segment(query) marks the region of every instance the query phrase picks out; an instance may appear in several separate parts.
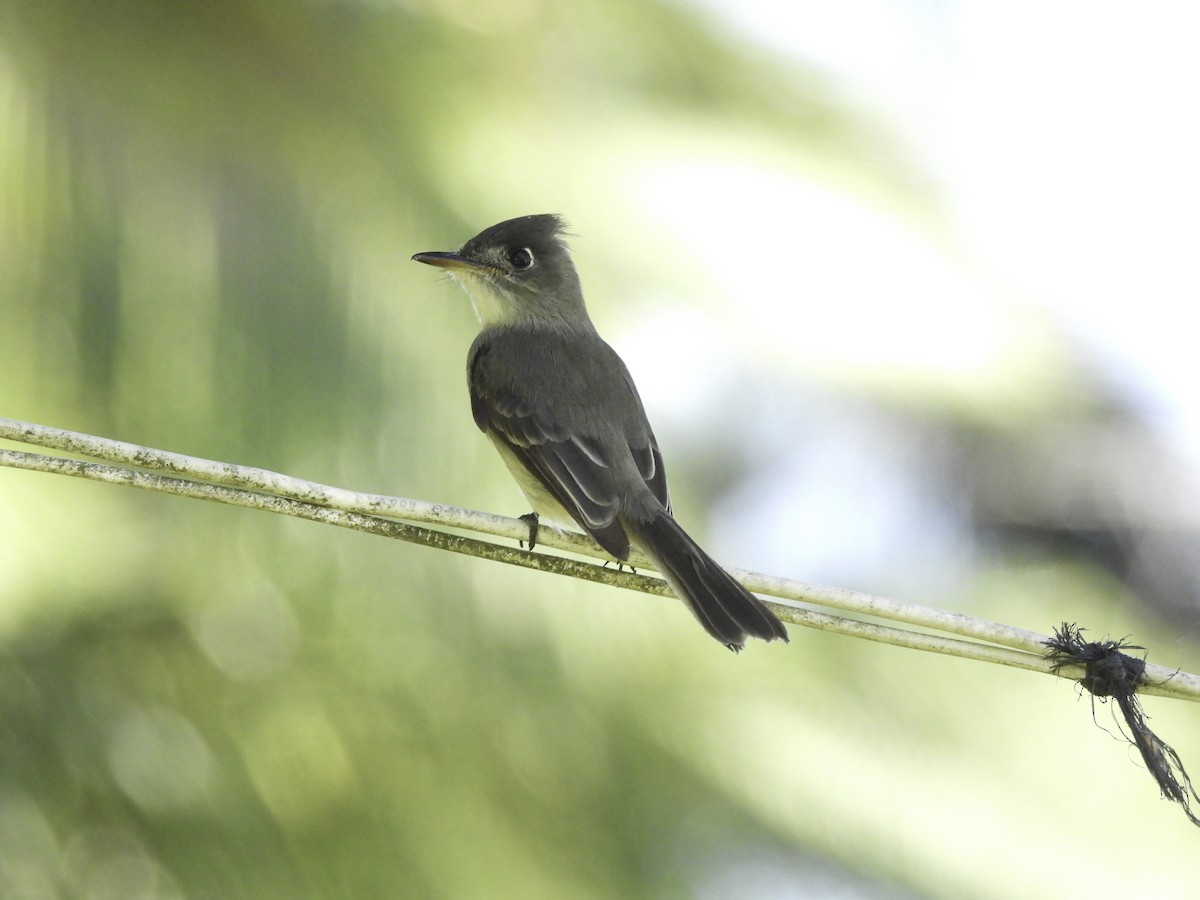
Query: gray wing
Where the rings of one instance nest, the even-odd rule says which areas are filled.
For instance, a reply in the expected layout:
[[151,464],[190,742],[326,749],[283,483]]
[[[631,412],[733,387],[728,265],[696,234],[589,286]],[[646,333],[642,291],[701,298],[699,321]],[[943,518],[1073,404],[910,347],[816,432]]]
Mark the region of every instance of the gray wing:
[[[620,560],[629,557],[629,540],[618,518],[622,494],[612,463],[612,453],[601,441],[569,428],[569,420],[579,418],[554,409],[547,399],[555,393],[542,389],[540,399],[530,385],[521,385],[517,379],[498,377],[490,343],[478,341],[470,357],[468,375],[473,416],[478,427],[503,444],[595,541]],[[632,384],[622,364],[622,372],[632,393],[643,427],[632,431],[646,434],[646,442],[636,441],[627,447],[644,481],[661,504],[669,510],[669,498],[661,456]]]
[[[671,504],[665,469],[655,437],[647,420],[645,429],[647,440],[639,446],[629,446],[634,460],[643,479],[655,497],[668,513],[672,512]],[[644,421],[645,415],[638,393],[630,375],[622,364],[624,379],[635,400]]]

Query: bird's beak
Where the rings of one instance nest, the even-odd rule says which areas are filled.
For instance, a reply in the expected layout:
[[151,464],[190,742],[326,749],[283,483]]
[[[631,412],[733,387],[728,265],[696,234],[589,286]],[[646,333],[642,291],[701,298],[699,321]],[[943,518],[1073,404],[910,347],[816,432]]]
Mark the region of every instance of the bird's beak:
[[416,253],[411,260],[437,267],[452,270],[477,270],[487,267],[483,264],[451,252],[434,252]]

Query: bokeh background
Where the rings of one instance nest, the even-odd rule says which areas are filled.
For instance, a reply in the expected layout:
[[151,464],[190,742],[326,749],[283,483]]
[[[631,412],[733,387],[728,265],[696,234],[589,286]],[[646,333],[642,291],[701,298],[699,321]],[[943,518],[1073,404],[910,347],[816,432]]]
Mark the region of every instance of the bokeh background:
[[[1200,189],[1198,20],[1191,4],[1048,3],[545,0],[6,0],[0,7],[0,414],[360,489],[519,515],[523,501],[468,414],[462,362],[476,327],[465,297],[409,255],[451,247],[504,217],[550,211],[566,215],[594,318],[634,371],[669,464],[679,518],[727,563],[959,610],[1045,632],[1063,620],[1151,647],[1152,662],[1200,670],[1200,419],[1195,348]],[[0,470],[0,896],[18,898],[1194,896],[1200,880],[1199,834],[1157,791],[1110,717],[1063,681],[804,631],[734,657],[708,639],[679,605],[260,513],[13,470]],[[1200,777],[1200,715],[1187,703],[1148,699],[1152,724]]]

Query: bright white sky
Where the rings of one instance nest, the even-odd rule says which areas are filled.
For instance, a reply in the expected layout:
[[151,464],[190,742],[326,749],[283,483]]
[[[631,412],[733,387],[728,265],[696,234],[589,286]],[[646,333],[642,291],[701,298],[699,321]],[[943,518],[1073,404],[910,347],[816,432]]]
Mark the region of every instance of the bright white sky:
[[[1110,377],[1193,456],[1200,460],[1200,392],[1197,388],[1196,308],[1200,293],[1200,5],[1192,3],[1062,2],[934,2],[930,0],[703,0],[716,18],[746,38],[825,70],[908,142],[943,191],[955,217],[959,243],[971,264],[1017,295],[1050,307],[1099,359]],[[862,353],[881,359],[861,325],[865,311],[850,298],[895,296],[897,283],[918,286],[919,295],[880,309],[898,318],[872,332],[930,360],[918,331],[905,335],[896,308],[919,302],[971,340],[955,342],[973,358],[986,359],[988,337],[997,333],[975,285],[924,252],[894,227],[822,190],[793,184],[794,196],[782,204],[777,190],[739,183],[727,170],[719,179],[742,199],[758,196],[763,208],[749,212],[769,226],[771,216],[787,216],[787,227],[805,229],[795,210],[820,208],[824,229],[811,228],[805,263],[815,296],[848,300],[806,309],[808,333],[845,348],[847,331],[855,331]],[[764,273],[763,290],[755,291],[743,266],[737,274],[743,296],[769,296],[768,279],[778,285],[778,272]],[[687,217],[685,191],[671,192],[671,203]],[[763,312],[764,322],[779,315],[777,306]]]

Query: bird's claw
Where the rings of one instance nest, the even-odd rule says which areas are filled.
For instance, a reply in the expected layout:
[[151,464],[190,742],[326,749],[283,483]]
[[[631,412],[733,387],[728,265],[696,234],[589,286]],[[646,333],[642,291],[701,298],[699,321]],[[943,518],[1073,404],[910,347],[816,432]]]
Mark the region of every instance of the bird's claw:
[[[539,515],[535,512],[531,512],[519,517],[520,520],[528,525],[529,530],[527,543],[529,552],[533,550],[537,542],[537,535],[539,524]],[[519,540],[519,545],[522,549],[526,549],[526,542]]]

